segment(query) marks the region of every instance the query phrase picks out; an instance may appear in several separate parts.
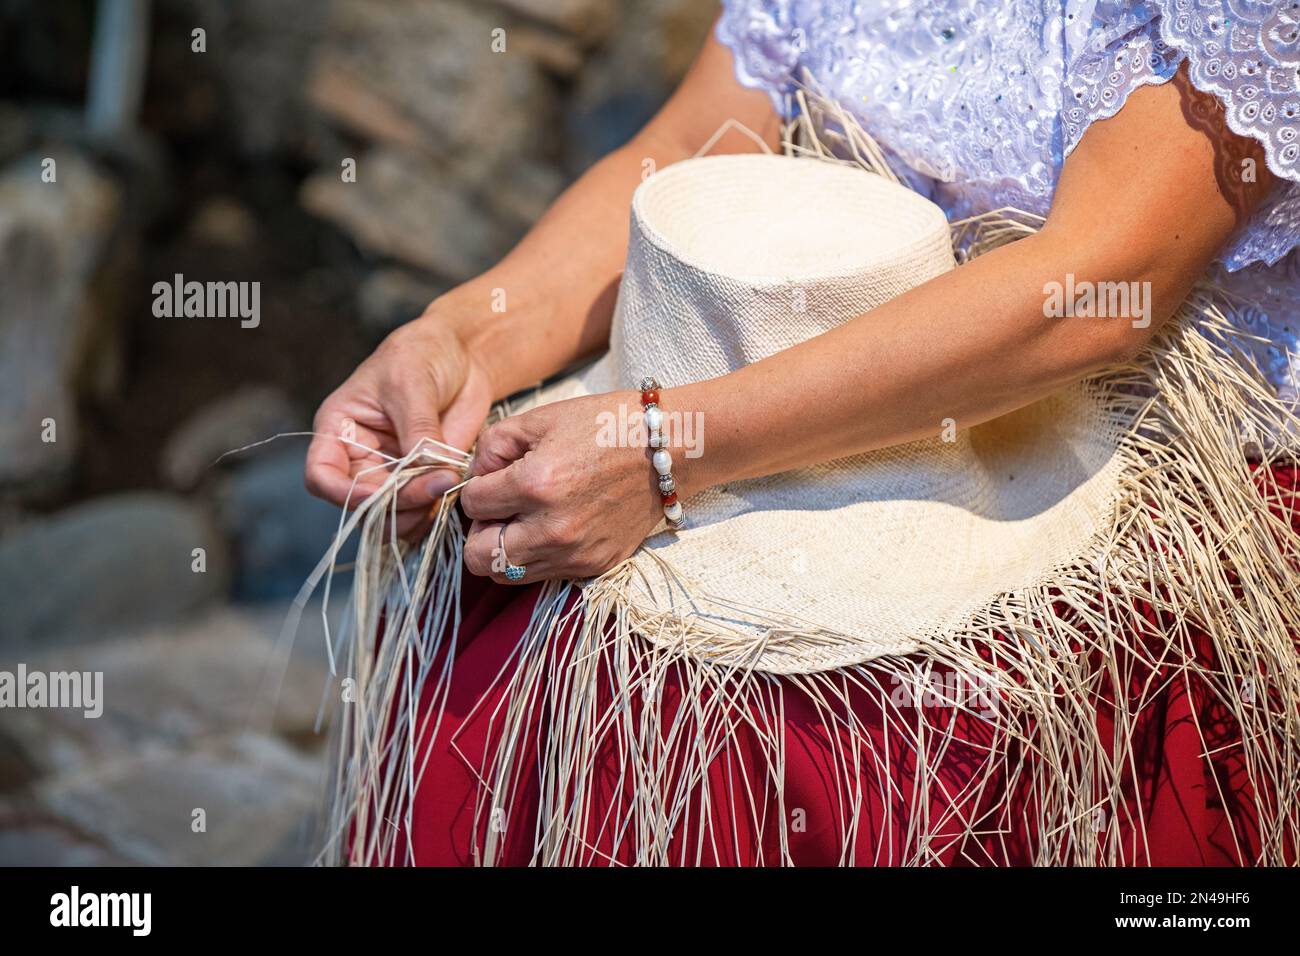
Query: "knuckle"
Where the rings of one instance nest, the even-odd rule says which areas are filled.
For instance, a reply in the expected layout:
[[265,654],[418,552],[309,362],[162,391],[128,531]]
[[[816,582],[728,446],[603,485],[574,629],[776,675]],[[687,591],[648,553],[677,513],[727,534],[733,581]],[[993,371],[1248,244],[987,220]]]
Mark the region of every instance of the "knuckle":
[[377,352],[401,349],[415,337],[415,328],[408,323],[399,326],[391,331],[382,341],[376,350]]
[[503,440],[497,424],[483,430],[479,435],[475,444],[473,457],[471,465],[471,473],[477,475],[483,474],[494,470],[494,463],[504,456],[502,450]]
[[503,430],[500,424],[494,424],[484,429],[478,437],[477,448],[479,454],[486,458],[490,458],[501,453],[504,442],[503,437]]
[[486,576],[490,568],[490,564],[480,549],[476,548],[467,548],[464,553],[464,562],[470,573],[476,576]]
[[420,409],[410,411],[407,417],[408,424],[413,431],[433,435],[437,430],[438,419],[428,411]]
[[581,523],[568,516],[557,519],[548,530],[549,543],[553,546],[560,548],[573,548],[582,538],[582,528]]
[[560,482],[555,467],[547,462],[534,462],[527,470],[524,476],[523,485],[525,491],[537,502],[548,502],[554,500],[559,490]]

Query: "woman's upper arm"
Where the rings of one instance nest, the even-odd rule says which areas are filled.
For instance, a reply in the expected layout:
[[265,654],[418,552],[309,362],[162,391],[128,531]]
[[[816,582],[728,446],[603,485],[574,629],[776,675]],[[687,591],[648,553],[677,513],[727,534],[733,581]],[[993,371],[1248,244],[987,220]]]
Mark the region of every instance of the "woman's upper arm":
[[1232,134],[1216,99],[1193,88],[1183,69],[1169,83],[1137,89],[1114,117],[1092,124],[1063,166],[1044,235],[1077,250],[1081,259],[1124,274],[1115,278],[1151,280],[1158,300],[1162,293],[1176,305],[1222,250],[1235,231],[1263,201],[1278,181],[1265,165],[1263,148],[1253,139]]

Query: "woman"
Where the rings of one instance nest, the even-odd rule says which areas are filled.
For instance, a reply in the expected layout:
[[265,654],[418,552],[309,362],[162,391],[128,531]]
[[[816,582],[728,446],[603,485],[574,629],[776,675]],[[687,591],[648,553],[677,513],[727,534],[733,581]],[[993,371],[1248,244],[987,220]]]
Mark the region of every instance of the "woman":
[[[1027,405],[1080,378],[1131,359],[1145,347],[1198,281],[1210,274],[1243,305],[1234,318],[1254,336],[1259,362],[1280,394],[1295,400],[1291,365],[1300,274],[1293,248],[1300,242],[1299,27],[1283,4],[1233,23],[1228,3],[1195,0],[1125,3],[883,4],[866,14],[832,2],[732,0],[679,90],[639,135],[584,174],[498,266],[436,300],[420,318],[398,330],[320,407],[305,474],[310,491],[340,505],[374,491],[377,479],[357,475],[428,438],[477,451],[459,505],[472,523],[464,547],[465,567],[493,584],[470,590],[448,706],[466,717],[486,702],[538,597],[537,581],[597,576],[630,555],[664,515],[640,447],[593,447],[592,426],[602,412],[638,402],[639,392],[618,392],[556,402],[481,430],[492,403],[604,348],[626,247],[628,204],[645,171],[692,157],[728,120],[738,121],[774,150],[804,70],[881,143],[894,171],[956,218],[1011,206],[1047,216],[1043,229],[905,293],[858,319],[726,376],[663,391],[663,407],[702,413],[709,425],[708,454],[673,466],[679,494],[918,439],[947,418],[974,425]],[[1259,857],[1247,822],[1208,799],[1202,773],[1232,776],[1241,768],[1202,765],[1179,725],[1199,718],[1196,700],[1170,692],[1161,715],[1143,728],[1150,765],[1134,772],[1142,823],[1122,862],[1166,863],[1246,862]],[[470,863],[483,825],[464,810],[477,781],[462,749],[477,731],[433,738],[410,832],[416,863]],[[1144,283],[1151,322],[1044,322],[1044,288],[1070,274],[1075,281]],[[743,827],[702,857],[721,862],[834,862],[845,857],[834,833],[813,831],[798,846],[777,850]],[[427,527],[432,506],[461,476],[443,470],[402,489],[398,533],[417,534]],[[955,845],[933,854],[936,862],[1033,862],[1033,852],[1013,834],[994,851]],[[816,776],[826,757],[810,737],[786,774]],[[531,846],[522,826],[506,842],[506,861],[529,862]],[[754,151],[758,144],[731,131],[713,151]],[[510,579],[494,555],[504,542],[524,578]],[[790,732],[813,716],[792,700],[785,717]],[[708,811],[726,818],[729,793],[720,786]],[[351,421],[362,448],[332,439]]]

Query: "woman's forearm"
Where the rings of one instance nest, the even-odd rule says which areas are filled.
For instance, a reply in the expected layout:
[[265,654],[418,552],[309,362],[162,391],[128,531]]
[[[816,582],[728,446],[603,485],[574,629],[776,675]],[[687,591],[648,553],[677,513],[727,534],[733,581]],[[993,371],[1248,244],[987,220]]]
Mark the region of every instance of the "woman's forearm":
[[[1220,188],[1218,170],[1238,165],[1226,142],[1185,119],[1193,89],[1182,73],[1172,83],[1135,92],[1119,115],[1091,126],[1062,169],[1047,224],[1037,234],[988,253],[832,331],[721,378],[664,393],[665,408],[703,412],[704,456],[693,459],[675,455],[674,473],[687,491],[941,434],[949,423],[965,429],[1045,397],[1065,384],[1133,356],[1176,308],[1237,228],[1269,194],[1276,182],[1265,174],[1228,195]],[[1049,317],[1045,285],[1071,283],[1137,283],[1148,312],[1137,321],[1124,318]]]
[[[1134,262],[1121,254],[1091,259],[1073,244],[1043,233],[987,254],[825,334],[722,377],[663,392],[664,409],[703,415],[693,439],[703,452],[694,460],[675,453],[674,471],[688,494],[713,485],[772,473],[921,438],[941,436],[947,425],[965,429],[1023,406],[1135,352],[1187,293],[1192,277],[1180,269]],[[1099,318],[1046,316],[1044,284],[1065,281],[1069,271],[1076,282],[1135,281],[1150,293],[1148,325],[1142,316]]]
[[[731,53],[710,36],[680,87],[654,119],[628,144],[605,157],[570,187],[501,263],[483,275],[449,292],[430,306],[429,312],[453,323],[491,379],[498,398],[531,385],[606,346],[617,286],[625,260],[631,195],[649,173],[690,157],[709,142],[716,153],[754,151],[756,135],[770,150],[779,143],[779,122],[766,95],[735,83]],[[734,131],[715,138],[728,120],[754,132],[749,137]]]
[[[435,300],[426,313],[452,322],[490,376],[498,398],[535,383],[602,347],[607,341],[615,293],[626,250],[630,196],[641,180],[642,162],[649,145],[639,139],[605,157],[578,180],[552,206],[508,256],[490,270]],[[671,145],[659,146],[656,162],[671,162],[682,157],[671,155]]]

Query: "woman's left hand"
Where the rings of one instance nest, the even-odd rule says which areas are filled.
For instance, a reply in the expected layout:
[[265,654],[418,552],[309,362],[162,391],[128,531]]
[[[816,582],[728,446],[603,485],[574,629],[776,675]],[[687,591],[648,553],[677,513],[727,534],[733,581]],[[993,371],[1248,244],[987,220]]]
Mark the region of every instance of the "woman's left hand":
[[[480,435],[471,469],[471,479],[460,492],[461,509],[473,520],[463,555],[469,572],[505,583],[529,583],[546,579],[593,577],[628,557],[664,517],[650,448],[633,444],[622,429],[610,429],[609,422],[636,424],[642,412],[638,392],[626,391],[573,399],[543,406],[496,423]],[[526,566],[526,574],[520,581],[507,581],[504,571],[507,556],[510,564]],[[502,522],[506,523],[504,556],[499,553]]]

